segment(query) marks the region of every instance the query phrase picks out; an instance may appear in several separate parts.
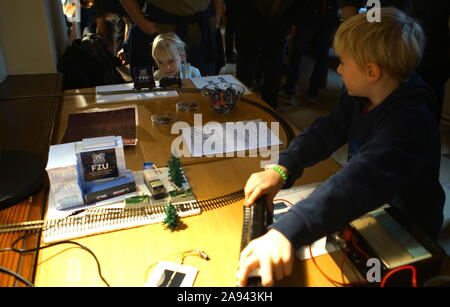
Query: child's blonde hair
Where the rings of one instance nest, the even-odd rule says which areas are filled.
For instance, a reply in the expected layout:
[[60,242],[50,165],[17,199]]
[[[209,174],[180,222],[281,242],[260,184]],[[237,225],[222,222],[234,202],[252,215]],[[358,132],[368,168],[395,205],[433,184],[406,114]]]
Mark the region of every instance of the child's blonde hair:
[[422,59],[425,42],[425,37],[422,28],[415,20],[396,8],[381,8],[381,22],[368,22],[366,13],[359,14],[350,18],[341,24],[336,33],[334,38],[333,47],[338,54],[347,53],[360,67],[364,67],[367,63],[372,62],[381,66],[390,76],[399,80],[404,80],[409,74],[413,72]]
[[172,56],[179,55],[184,61],[186,58],[186,50],[185,52],[186,45],[176,34],[172,32],[167,32],[169,33],[164,33],[160,34],[153,40],[152,47],[152,55],[155,60],[163,56]]

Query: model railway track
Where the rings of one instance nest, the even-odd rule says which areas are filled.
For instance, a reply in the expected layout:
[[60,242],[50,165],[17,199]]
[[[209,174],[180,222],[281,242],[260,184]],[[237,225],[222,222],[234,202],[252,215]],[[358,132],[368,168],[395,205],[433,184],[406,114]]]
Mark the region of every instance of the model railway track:
[[[147,221],[154,222],[160,222],[165,216],[166,205],[160,204],[158,205],[148,205],[132,208],[91,208],[78,210],[63,218],[23,222],[10,224],[0,225],[0,233],[27,231],[47,230],[50,231],[56,229],[63,231],[66,229],[74,229],[95,228],[95,225],[103,226],[124,223],[138,226],[141,221],[143,226]],[[203,211],[211,210],[235,203],[244,199],[244,192],[241,190],[229,194],[205,200],[174,203],[173,204],[176,209],[178,214],[182,217],[199,214]]]

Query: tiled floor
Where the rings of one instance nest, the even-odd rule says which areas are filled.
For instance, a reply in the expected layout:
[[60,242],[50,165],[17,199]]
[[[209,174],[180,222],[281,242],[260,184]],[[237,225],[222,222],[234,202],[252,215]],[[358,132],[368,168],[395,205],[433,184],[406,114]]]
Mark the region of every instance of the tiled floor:
[[[310,102],[305,99],[305,93],[309,75],[312,69],[313,61],[308,58],[302,63],[303,68],[297,88],[297,94],[291,102],[291,105],[283,104],[280,98],[277,110],[282,114],[294,125],[300,129],[303,129],[311,124],[314,120],[323,115],[326,115],[335,104],[342,91],[342,78],[332,69],[329,70],[326,88],[321,90],[317,99],[315,102]],[[450,127],[441,126],[442,152],[440,178],[441,183],[446,193],[446,202],[444,212],[445,218],[439,242],[450,256]],[[346,164],[347,146],[345,146],[331,156],[342,165]],[[221,73],[229,73],[234,74],[236,65],[228,64],[222,68]],[[446,92],[450,95],[450,90]]]

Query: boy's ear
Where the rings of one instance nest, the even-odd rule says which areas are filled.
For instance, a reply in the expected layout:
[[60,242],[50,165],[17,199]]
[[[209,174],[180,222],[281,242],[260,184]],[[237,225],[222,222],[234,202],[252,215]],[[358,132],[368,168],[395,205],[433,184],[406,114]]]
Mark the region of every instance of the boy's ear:
[[382,74],[382,70],[380,66],[378,64],[371,62],[369,62],[366,67],[367,76],[369,81],[369,82],[373,83],[377,81],[381,78]]

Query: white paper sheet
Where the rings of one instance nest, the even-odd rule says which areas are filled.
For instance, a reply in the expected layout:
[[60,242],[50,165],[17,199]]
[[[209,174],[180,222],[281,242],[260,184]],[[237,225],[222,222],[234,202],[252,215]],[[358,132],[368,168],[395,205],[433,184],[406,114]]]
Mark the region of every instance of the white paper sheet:
[[178,97],[178,91],[167,91],[153,92],[131,93],[122,94],[106,95],[100,93],[104,92],[115,91],[120,91],[133,90],[135,84],[131,83],[122,84],[99,86],[96,87],[96,103],[109,103],[126,101],[146,99],[165,98],[174,97]]
[[182,132],[185,143],[193,157],[210,156],[219,156],[226,153],[237,152],[248,150],[255,150],[261,148],[267,148],[282,144],[281,140],[269,129],[268,124],[259,120],[253,120],[251,121],[232,122],[222,123],[212,122],[202,126],[198,126],[183,128]]

